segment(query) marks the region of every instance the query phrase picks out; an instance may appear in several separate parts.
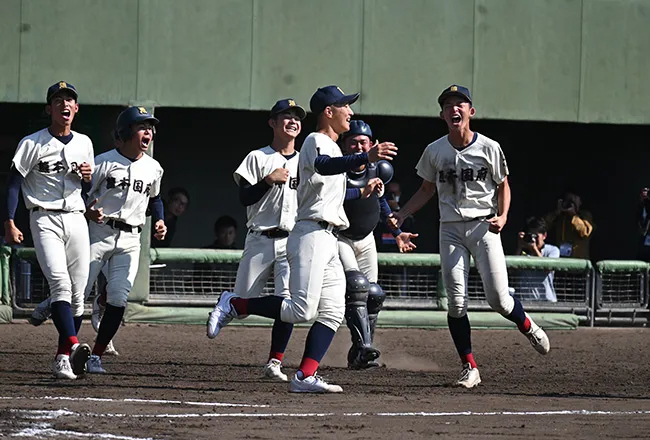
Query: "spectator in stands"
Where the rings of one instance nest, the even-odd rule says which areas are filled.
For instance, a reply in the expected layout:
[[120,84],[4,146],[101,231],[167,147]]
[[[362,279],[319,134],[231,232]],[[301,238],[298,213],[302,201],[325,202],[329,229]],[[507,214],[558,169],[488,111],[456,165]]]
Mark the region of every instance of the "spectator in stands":
[[189,192],[184,188],[180,187],[176,187],[168,190],[167,198],[164,202],[164,209],[165,223],[167,226],[167,233],[164,239],[162,240],[153,239],[153,233],[155,232],[152,228],[152,235],[151,246],[156,248],[171,247],[171,243],[176,231],[178,217],[184,214],[188,207],[190,202]]
[[[553,245],[546,243],[547,233],[546,223],[543,218],[532,217],[527,220],[523,230],[519,232],[518,244],[517,248],[516,255],[523,255],[533,257],[539,257],[560,258],[560,249]],[[515,293],[521,300],[546,300],[552,302],[557,302],[557,299],[553,282],[554,280],[554,271],[540,270],[521,271],[521,285],[516,289]]]
[[644,188],[641,190],[639,203],[637,209],[637,220],[639,235],[638,244],[637,259],[650,262],[650,199],[648,195],[649,188]]
[[203,248],[208,249],[235,249],[235,244],[237,229],[237,223],[235,219],[229,216],[225,215],[218,218],[215,223],[214,226],[215,241],[211,244]]
[[558,200],[556,209],[545,216],[545,221],[550,237],[554,242],[559,244],[560,256],[584,259],[589,259],[589,243],[594,230],[594,226],[591,213],[581,210],[581,200],[579,196],[573,193],[566,193],[563,198]]

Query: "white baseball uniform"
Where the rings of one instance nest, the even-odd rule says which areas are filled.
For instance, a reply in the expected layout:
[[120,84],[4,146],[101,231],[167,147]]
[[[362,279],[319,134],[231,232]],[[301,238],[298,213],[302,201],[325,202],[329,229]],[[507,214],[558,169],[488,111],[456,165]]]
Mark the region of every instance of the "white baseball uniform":
[[242,178],[253,186],[278,168],[285,168],[290,172],[286,183],[273,185],[258,202],[247,207],[247,223],[248,231],[242,256],[238,268],[234,292],[242,298],[254,298],[260,296],[272,271],[274,276],[275,295],[289,297],[289,264],[287,258],[287,237],[272,238],[264,234],[276,232],[290,232],[295,224],[297,205],[298,169],[299,155],[298,151],[289,160],[270,146],[267,146],[249,153],[234,173],[234,180],[238,186]]
[[292,323],[305,322],[313,319],[336,331],[344,318],[345,304],[345,275],[339,257],[336,230],[348,228],[349,223],[343,208],[346,186],[346,173],[328,176],[319,174],[315,168],[315,160],[318,155],[327,155],[333,158],[343,156],[339,147],[330,137],[320,133],[311,133],[305,140],[301,149],[298,170],[299,177],[297,223],[288,237],[287,252],[290,269],[289,287],[292,296],[283,300],[281,311],[281,320]]
[[96,166],[93,173],[93,184],[89,194],[89,201],[97,199],[94,209],[102,208],[105,218],[101,224],[89,222],[90,240],[90,270],[86,292],[88,296],[97,277],[104,266],[107,279],[107,303],[117,307],[125,307],[138,270],[140,250],[140,232],[146,220],[146,212],[150,199],[159,195],[163,170],[159,162],[144,153],[138,160],[133,161],[123,155],[116,148],[96,156]]
[[94,166],[92,141],[86,136],[72,131],[72,139],[66,145],[51,134],[46,128],[21,139],[12,162],[17,171],[23,176],[22,191],[26,206],[31,211],[30,226],[38,262],[50,288],[51,302],[63,301],[71,303],[73,316],[77,317],[83,315],[83,294],[88,277],[89,245],[87,224],[84,215],[85,205],[81,195],[81,180],[78,165],[85,162]]
[[476,132],[474,141],[462,150],[456,150],[445,136],[427,146],[416,167],[418,175],[425,180],[436,184],[439,199],[440,221],[440,251],[443,279],[449,298],[449,315],[456,318],[464,316],[467,310],[467,284],[471,253],[481,276],[488,303],[496,311],[506,316],[514,309],[514,301],[508,291],[508,280],[506,264],[500,235],[489,231],[486,219],[498,213],[497,188],[507,177],[508,169],[505,157],[498,143]]

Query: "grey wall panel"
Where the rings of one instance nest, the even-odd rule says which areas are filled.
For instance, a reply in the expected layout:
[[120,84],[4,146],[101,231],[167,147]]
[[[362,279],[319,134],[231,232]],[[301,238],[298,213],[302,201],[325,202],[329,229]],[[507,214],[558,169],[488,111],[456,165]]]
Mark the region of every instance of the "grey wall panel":
[[159,105],[170,106],[235,108],[249,109],[250,96],[252,9],[252,0],[140,0],[140,33],[137,99],[157,101]]
[[474,79],[474,97],[477,107],[477,116],[498,119],[560,120],[572,121],[577,120],[580,84],[581,0],[476,0],[476,45]]
[[[334,84],[339,86],[347,93],[360,92],[361,78],[363,5],[361,1],[337,0],[320,1],[312,0],[303,1],[287,0],[256,0],[255,5],[255,22],[253,46],[252,95],[251,109],[269,109],[277,99],[292,96],[309,111],[309,98],[318,87]],[[360,110],[364,97],[352,108]]]
[[437,115],[439,111],[436,99],[440,92],[451,83],[460,83],[471,86],[473,62],[473,26],[474,0],[447,1],[443,0],[410,0],[406,3],[389,0],[365,0],[363,68],[363,113],[398,115]]
[[126,103],[135,96],[135,86],[137,63],[137,13],[138,3],[130,0],[50,0],[46,2],[35,0],[22,0],[22,17],[23,27],[21,47],[19,98],[21,102],[44,102],[47,88],[56,81],[65,80],[74,84],[79,89],[79,103],[108,104]]
[[644,124],[650,123],[650,113],[647,106],[650,101],[650,91],[647,78],[650,71],[650,2],[643,0],[614,1],[610,0],[591,0],[584,3],[582,92],[580,111],[580,121],[587,122],[637,123]]
[[20,24],[21,4],[20,0],[3,0],[1,4],[2,10],[0,18],[0,101],[18,101],[19,77],[20,41],[20,36],[21,28]]

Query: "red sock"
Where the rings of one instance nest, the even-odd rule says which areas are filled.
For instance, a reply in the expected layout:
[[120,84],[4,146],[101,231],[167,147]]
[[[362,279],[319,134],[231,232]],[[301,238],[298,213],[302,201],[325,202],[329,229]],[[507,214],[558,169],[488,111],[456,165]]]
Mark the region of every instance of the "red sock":
[[303,358],[299,367],[299,371],[303,372],[303,378],[313,376],[316,372],[320,363],[310,358]]
[[69,338],[65,340],[62,344],[60,344],[57,351],[57,355],[61,354],[70,355],[72,346],[79,343],[77,337],[75,336],[70,336]]
[[100,344],[96,342],[93,348],[92,353],[94,355],[101,357],[106,349],[106,345],[104,344]]
[[233,298],[230,302],[233,307],[237,313],[239,316],[248,315],[247,309],[248,307],[248,299],[244,298]]
[[269,361],[272,359],[278,359],[276,360],[282,361],[283,359],[284,353],[275,352],[271,351],[269,357]]
[[524,323],[518,326],[519,330],[523,333],[527,333],[530,329],[531,328],[531,324],[530,319],[526,316]]
[[475,361],[472,353],[469,353],[469,354],[461,356],[461,360],[463,364],[463,365],[469,363],[471,368],[477,368],[477,365]]

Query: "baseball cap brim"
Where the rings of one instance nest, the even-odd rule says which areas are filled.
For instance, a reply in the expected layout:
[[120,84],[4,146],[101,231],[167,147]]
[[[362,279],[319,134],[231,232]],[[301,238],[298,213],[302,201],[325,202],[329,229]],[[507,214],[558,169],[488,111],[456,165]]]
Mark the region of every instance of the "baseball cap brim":
[[330,105],[342,105],[351,104],[355,103],[358,99],[360,95],[360,93],[356,93],[356,94],[345,95],[341,98],[335,102]]
[[307,114],[306,110],[302,107],[298,105],[293,106],[289,107],[279,110],[270,113],[270,117],[274,117],[280,114],[294,110],[296,111],[298,115],[300,120],[302,120],[306,118]]
[[472,104],[472,99],[471,101],[470,97],[463,93],[458,91],[449,91],[444,93],[443,93],[439,96],[438,101],[439,105],[442,107],[446,99],[452,96],[456,96],[462,98],[471,104]]

